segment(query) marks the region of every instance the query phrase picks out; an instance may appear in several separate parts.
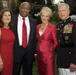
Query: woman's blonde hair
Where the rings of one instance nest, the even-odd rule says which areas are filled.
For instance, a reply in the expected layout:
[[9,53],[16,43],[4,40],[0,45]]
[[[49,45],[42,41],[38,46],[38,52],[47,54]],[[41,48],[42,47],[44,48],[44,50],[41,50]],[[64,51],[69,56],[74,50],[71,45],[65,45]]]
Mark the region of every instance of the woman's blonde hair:
[[41,16],[43,12],[47,12],[50,17],[52,17],[52,11],[49,7],[45,6],[47,7],[42,7],[41,12],[40,10],[40,14]]

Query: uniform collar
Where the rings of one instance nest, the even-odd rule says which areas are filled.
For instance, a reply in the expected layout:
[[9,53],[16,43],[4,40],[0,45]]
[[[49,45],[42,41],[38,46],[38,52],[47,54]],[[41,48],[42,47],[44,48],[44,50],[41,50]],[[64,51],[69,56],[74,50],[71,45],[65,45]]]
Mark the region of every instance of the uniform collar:
[[63,22],[64,23],[72,21],[71,20],[71,18],[69,16],[67,19],[63,20],[60,21],[61,24]]

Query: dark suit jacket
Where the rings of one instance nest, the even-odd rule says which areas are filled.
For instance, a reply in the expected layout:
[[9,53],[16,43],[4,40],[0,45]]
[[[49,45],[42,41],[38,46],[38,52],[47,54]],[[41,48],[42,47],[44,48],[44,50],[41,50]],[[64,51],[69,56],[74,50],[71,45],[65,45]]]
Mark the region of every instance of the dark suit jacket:
[[[35,20],[30,17],[29,16],[30,26],[30,31],[29,40],[27,48],[28,54],[28,63],[32,63],[34,59],[34,54],[36,46],[36,42],[35,44],[36,40],[36,35],[35,37],[36,33],[35,35],[36,31],[36,20]],[[18,15],[14,15],[16,16],[13,16],[14,30],[15,38],[16,36],[14,47],[14,55],[16,55],[20,52],[18,51],[22,52],[18,49],[20,49],[18,38],[17,27],[18,19]],[[15,60],[17,61],[18,61],[20,60]],[[15,59],[15,57],[13,58]]]

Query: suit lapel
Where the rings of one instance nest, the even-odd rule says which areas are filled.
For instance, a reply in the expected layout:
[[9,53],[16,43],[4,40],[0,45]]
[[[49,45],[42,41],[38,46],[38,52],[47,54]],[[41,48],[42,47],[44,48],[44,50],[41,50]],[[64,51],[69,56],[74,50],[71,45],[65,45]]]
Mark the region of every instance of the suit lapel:
[[42,35],[39,34],[39,30],[41,25],[39,26],[38,31],[39,36],[41,37],[47,33],[49,27],[49,23],[46,28],[42,34]]
[[50,27],[49,22],[48,24],[43,34],[43,35],[47,34]]
[[17,25],[18,19],[18,15],[14,15],[13,18],[14,29],[15,28],[14,30],[16,35],[17,35]]
[[[18,14],[15,18],[15,24],[16,32],[17,34],[17,30],[18,22]],[[17,35],[18,37],[18,34]]]
[[34,25],[31,18],[29,18],[30,26],[30,33],[29,38],[30,36],[29,41],[30,42],[32,38],[32,37],[34,34]]

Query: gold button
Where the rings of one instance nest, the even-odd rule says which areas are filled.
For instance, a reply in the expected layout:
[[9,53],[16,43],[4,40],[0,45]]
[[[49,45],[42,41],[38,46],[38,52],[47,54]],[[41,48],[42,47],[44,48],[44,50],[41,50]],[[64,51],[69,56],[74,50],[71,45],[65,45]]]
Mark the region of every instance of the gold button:
[[71,54],[71,52],[68,53]]

